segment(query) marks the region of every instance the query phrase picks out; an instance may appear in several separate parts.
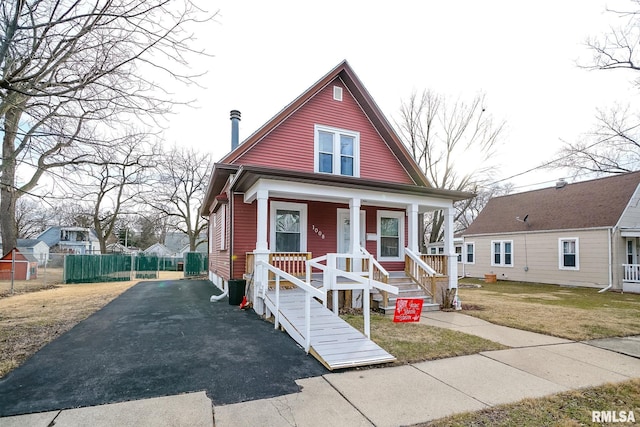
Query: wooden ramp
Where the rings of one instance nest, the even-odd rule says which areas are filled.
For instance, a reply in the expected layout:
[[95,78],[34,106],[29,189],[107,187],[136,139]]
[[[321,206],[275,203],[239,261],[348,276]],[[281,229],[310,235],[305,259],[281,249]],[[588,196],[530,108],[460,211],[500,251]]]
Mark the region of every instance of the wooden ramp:
[[[392,362],[396,360],[394,356],[388,353],[316,300],[311,299],[311,340],[310,353],[330,370]],[[280,290],[280,306],[279,321],[283,329],[304,348],[305,342],[304,334],[305,328],[304,291],[298,289]],[[275,314],[275,291],[271,290],[266,295],[265,303],[271,312]]]

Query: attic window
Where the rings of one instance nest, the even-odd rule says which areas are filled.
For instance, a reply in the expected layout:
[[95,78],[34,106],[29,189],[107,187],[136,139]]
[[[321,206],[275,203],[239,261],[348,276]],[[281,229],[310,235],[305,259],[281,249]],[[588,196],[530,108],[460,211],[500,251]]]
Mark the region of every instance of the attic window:
[[343,97],[343,93],[342,88],[338,86],[334,86],[333,89],[333,99],[337,101],[342,101]]

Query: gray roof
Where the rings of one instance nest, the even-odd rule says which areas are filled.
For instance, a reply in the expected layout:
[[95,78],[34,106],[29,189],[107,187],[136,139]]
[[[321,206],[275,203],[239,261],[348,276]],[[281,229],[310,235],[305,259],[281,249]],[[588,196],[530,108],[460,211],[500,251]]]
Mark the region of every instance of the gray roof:
[[569,184],[515,194],[492,198],[469,227],[462,234],[466,236],[472,235],[510,233],[514,232],[612,227],[617,224],[640,182],[640,171]]

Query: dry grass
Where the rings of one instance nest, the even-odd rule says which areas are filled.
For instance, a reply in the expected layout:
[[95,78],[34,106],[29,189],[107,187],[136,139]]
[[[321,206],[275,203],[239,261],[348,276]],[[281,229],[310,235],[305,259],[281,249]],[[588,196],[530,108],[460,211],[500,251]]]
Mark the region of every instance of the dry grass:
[[[24,293],[0,299],[0,377],[4,376],[49,342],[53,340],[104,306],[140,280],[135,281],[83,284],[62,285],[37,292]],[[180,272],[160,272],[160,280],[178,279],[184,274]]]
[[[470,306],[478,310],[464,310],[465,313],[493,323],[574,340],[583,340],[640,334],[640,323],[637,316],[640,311],[640,295],[608,292],[599,294],[596,289],[558,287],[560,286],[500,281],[495,284],[482,284],[481,288],[460,288],[459,293],[464,307]],[[474,282],[466,279],[461,283]]]
[[601,423],[592,423],[592,411],[633,411],[636,417],[640,416],[640,379],[634,379],[626,382],[579,390],[557,394],[549,397],[536,399],[527,399],[514,404],[502,405],[472,413],[461,414],[437,420],[427,423],[418,424],[414,427],[485,426],[533,426],[579,426],[602,425]]
[[[41,267],[38,270],[38,277],[35,279],[27,281],[21,280],[23,281],[14,280],[13,287],[14,294],[38,291],[44,289],[48,289],[63,283],[63,268],[49,268],[45,269]],[[10,296],[11,292],[11,280],[4,277],[0,277],[0,298],[3,297]]]
[[[396,365],[400,365],[410,363],[478,353],[484,351],[505,349],[505,346],[479,337],[452,330],[411,323],[394,323],[390,317],[371,313],[370,321],[371,339],[397,359]],[[363,331],[363,315],[342,315],[344,319],[358,330]]]

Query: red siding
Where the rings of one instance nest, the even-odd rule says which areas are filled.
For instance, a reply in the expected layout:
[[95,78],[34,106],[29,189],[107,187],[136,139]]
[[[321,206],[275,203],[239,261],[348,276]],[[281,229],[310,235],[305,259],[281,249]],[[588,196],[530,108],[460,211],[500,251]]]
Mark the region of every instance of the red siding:
[[[218,276],[229,280],[229,238],[229,222],[228,205],[219,207],[216,213],[211,214],[209,220],[210,227],[213,227],[215,215],[215,225],[212,235],[210,234],[212,238],[209,243],[209,270]],[[226,244],[224,250],[221,246],[222,220],[223,216],[225,217],[226,237]],[[227,208],[226,214],[221,213]]]
[[[360,132],[360,178],[407,184],[415,184],[411,178],[385,143],[355,100],[338,78],[312,98],[253,147],[232,163],[269,167],[306,172],[314,172],[314,124],[322,125]],[[343,101],[334,101],[332,87],[336,85],[343,87]],[[282,160],[286,154],[286,161]]]
[[233,274],[234,278],[242,278],[245,271],[246,256],[246,252],[254,252],[257,238],[256,232],[257,228],[257,202],[250,204],[243,203],[243,195],[239,195],[234,195],[233,202],[233,260]]

